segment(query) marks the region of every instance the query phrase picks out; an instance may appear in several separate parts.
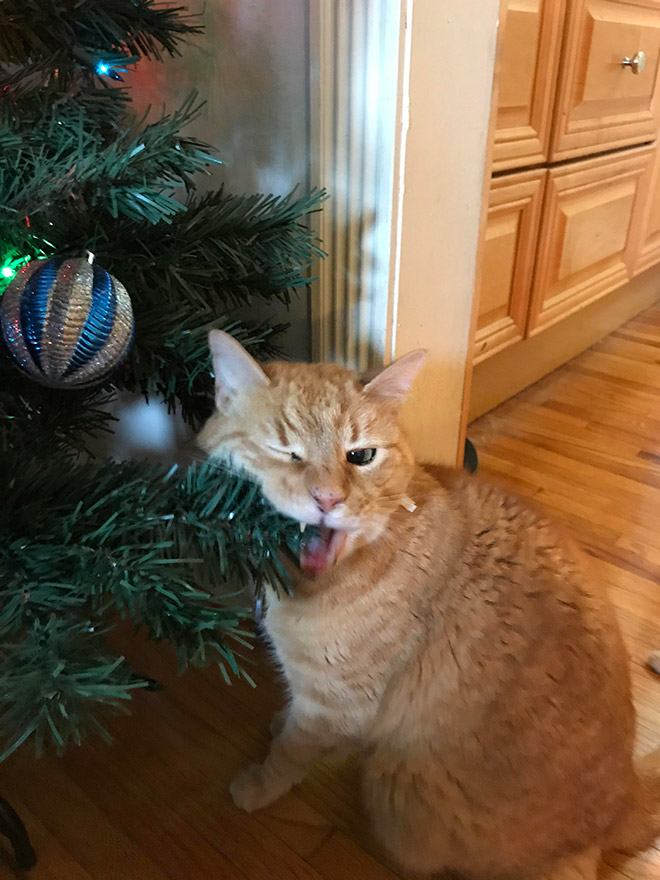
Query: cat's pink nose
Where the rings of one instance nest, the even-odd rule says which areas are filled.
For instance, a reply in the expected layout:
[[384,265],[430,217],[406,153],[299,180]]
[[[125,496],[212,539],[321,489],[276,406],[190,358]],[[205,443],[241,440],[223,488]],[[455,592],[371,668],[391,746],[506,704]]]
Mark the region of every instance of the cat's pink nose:
[[328,513],[345,500],[345,496],[340,491],[333,489],[326,489],[314,488],[311,493],[313,498],[320,510],[324,513]]

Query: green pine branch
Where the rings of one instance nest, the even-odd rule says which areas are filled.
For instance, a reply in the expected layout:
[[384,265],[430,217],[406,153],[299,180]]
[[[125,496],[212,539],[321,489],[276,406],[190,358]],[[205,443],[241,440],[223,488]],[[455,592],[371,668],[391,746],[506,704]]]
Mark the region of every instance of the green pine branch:
[[46,741],[60,749],[95,717],[98,702],[115,707],[146,682],[111,654],[96,634],[107,632],[121,616],[144,628],[149,637],[175,646],[181,668],[215,662],[229,682],[230,674],[248,677],[236,652],[249,647],[249,634],[242,624],[249,610],[228,608],[222,597],[248,583],[258,591],[268,582],[277,589],[287,589],[287,576],[279,555],[282,546],[296,552],[300,536],[297,524],[279,515],[262,497],[257,486],[242,475],[209,462],[189,468],[183,475],[144,463],[81,463],[64,469],[47,458],[26,460],[19,470],[10,456],[0,457],[0,473],[7,497],[0,515],[0,700],[6,709],[0,715],[0,748],[10,751],[32,735],[39,749]]
[[31,738],[38,756],[51,743],[61,753],[70,743],[79,744],[88,733],[100,734],[107,741],[111,740],[107,729],[99,717],[100,708],[107,712],[126,711],[126,704],[135,689],[149,687],[150,681],[135,674],[121,658],[109,654],[104,641],[105,632],[89,619],[62,618],[52,614],[43,618],[35,617],[28,628],[15,637],[0,642],[0,762]]
[[115,419],[107,409],[114,395],[110,389],[74,390],[69,389],[60,391],[39,385],[21,373],[10,358],[4,347],[0,345],[0,455],[13,453],[23,459],[47,456],[69,458],[88,452],[92,441],[104,434],[111,433]]
[[178,110],[149,122],[144,118],[135,126],[120,131],[115,130],[111,139],[105,142],[98,127],[89,125],[90,116],[85,107],[71,100],[49,107],[47,113],[39,119],[25,119],[20,127],[8,120],[0,129],[0,149],[3,153],[0,168],[0,223],[48,212],[48,223],[73,206],[81,206],[91,213],[103,209],[113,218],[121,216],[150,223],[167,222],[186,207],[172,195],[176,187],[193,188],[192,175],[206,172],[208,167],[219,162],[200,141],[179,135],[179,131],[198,116],[201,106],[193,93]]
[[161,59],[163,54],[178,55],[181,41],[202,31],[199,21],[181,6],[177,7],[151,0],[79,0],[74,4],[65,0],[4,0],[0,5],[0,64],[29,64],[40,58],[49,58],[53,69],[75,65],[78,60],[75,50],[80,49],[92,53],[114,51],[125,55]]

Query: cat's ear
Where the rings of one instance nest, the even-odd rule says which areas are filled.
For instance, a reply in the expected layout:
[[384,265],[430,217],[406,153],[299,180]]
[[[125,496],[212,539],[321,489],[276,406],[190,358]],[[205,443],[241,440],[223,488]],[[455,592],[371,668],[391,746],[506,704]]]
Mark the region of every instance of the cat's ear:
[[220,409],[229,398],[238,393],[245,393],[257,387],[267,385],[269,381],[261,367],[233,337],[223,331],[215,329],[209,332],[208,340],[212,358],[212,362],[215,379],[215,394],[216,404]]
[[422,350],[415,350],[403,356],[382,370],[364,386],[364,392],[384,398],[397,401],[401,401],[405,398],[426,358],[426,352]]

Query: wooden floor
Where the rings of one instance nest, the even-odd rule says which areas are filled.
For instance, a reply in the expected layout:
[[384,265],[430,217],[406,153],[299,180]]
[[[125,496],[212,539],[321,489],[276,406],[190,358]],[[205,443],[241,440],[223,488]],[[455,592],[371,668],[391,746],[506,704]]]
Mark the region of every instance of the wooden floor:
[[[358,796],[358,778],[356,764],[327,763],[319,767],[299,789],[268,810],[250,817],[235,810],[226,792],[230,778],[240,765],[262,756],[267,744],[267,722],[279,702],[278,686],[263,665],[255,667],[256,691],[241,684],[227,688],[215,671],[193,672],[179,680],[172,674],[173,658],[166,652],[126,639],[125,650],[142,670],[166,682],[166,691],[141,694],[134,702],[134,715],[114,720],[115,746],[93,742],[59,760],[47,758],[35,762],[27,749],[0,767],[0,793],[10,799],[26,820],[40,861],[30,876],[37,880],[281,880],[394,880],[396,875],[380,864],[366,832]],[[483,471],[495,475],[522,494],[531,496],[571,527],[583,543],[615,600],[631,654],[642,751],[660,745],[660,681],[643,668],[646,654],[660,642],[660,308],[654,308],[530,390],[473,425],[470,434],[479,449]],[[660,851],[656,849],[634,860],[614,859],[603,875],[608,880],[660,880]],[[13,877],[8,850],[0,845],[0,880]]]

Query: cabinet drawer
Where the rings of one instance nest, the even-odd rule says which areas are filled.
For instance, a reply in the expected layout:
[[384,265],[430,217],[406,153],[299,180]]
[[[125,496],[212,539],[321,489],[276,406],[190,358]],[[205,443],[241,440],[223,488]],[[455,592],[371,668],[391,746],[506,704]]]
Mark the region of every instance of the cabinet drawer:
[[554,94],[561,43],[561,31],[565,8],[565,0],[508,0],[503,23],[504,28],[493,160],[494,171],[541,163],[547,160]]
[[639,213],[643,208],[643,191],[647,187],[655,147],[643,147],[610,156],[570,163],[549,171],[539,239],[539,249],[533,287],[528,332],[533,334],[565,317],[624,283],[631,277],[639,241],[635,232]]
[[484,247],[477,327],[474,352],[474,363],[478,362],[523,338],[526,324],[541,210],[544,182],[548,172],[540,169],[535,171],[512,174],[494,179],[491,184],[487,225]]
[[[551,155],[552,160],[564,159],[651,140],[655,137],[658,124],[658,98],[660,39],[660,0],[573,0],[568,13],[567,30],[556,105],[555,122]],[[639,51],[645,53],[645,67],[637,74],[621,63],[624,58],[634,58]]]

